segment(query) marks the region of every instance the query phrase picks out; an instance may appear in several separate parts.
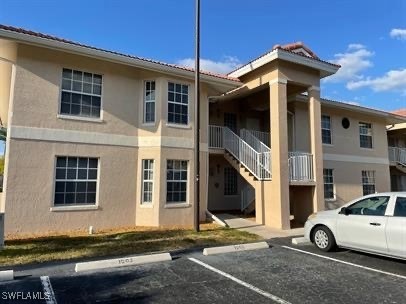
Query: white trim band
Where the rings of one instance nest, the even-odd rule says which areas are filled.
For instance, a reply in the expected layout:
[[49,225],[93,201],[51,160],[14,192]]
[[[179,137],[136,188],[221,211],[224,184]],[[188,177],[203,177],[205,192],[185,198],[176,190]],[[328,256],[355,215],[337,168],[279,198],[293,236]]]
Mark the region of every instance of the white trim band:
[[16,139],[33,140],[57,142],[103,145],[113,146],[134,147],[160,147],[179,148],[194,149],[194,142],[192,138],[160,136],[141,137],[94,132],[89,132],[70,130],[41,128],[18,126],[10,126],[10,138]]
[[323,160],[326,161],[331,161],[348,162],[359,163],[376,164],[389,165],[389,159],[385,158],[373,157],[357,156],[351,155],[331,154],[323,154]]

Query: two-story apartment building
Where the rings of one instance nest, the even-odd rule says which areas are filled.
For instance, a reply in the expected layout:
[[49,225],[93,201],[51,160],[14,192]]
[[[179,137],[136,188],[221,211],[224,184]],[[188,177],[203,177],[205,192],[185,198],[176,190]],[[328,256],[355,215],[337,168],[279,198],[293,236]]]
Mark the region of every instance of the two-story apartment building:
[[[136,226],[192,226],[195,208],[194,187],[195,112],[193,70],[159,62],[96,48],[54,37],[13,27],[0,26],[0,116],[3,126],[7,128],[4,187],[0,210],[5,213],[5,230],[7,235],[43,234],[89,228],[102,229]],[[386,126],[406,122],[405,118],[399,115],[320,98],[320,80],[335,73],[339,66],[323,61],[301,43],[277,47],[226,76],[202,72],[200,143],[200,219],[205,220],[205,211],[234,210],[255,212],[256,222],[277,228],[288,229],[293,225],[301,225],[310,213],[327,208],[337,207],[348,200],[366,193],[390,190],[390,168]]]

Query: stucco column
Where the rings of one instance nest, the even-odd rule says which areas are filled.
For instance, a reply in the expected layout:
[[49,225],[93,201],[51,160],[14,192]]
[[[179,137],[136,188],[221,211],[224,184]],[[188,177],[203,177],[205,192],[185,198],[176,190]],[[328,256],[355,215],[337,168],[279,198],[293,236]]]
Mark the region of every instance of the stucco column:
[[315,181],[315,185],[313,193],[313,211],[316,212],[324,209],[324,199],[323,164],[323,153],[322,149],[321,126],[321,116],[320,93],[320,88],[312,86],[308,89],[309,103],[309,112],[310,134],[310,144],[311,152],[313,156],[313,172]]
[[264,183],[264,212],[265,225],[276,228],[283,229],[290,229],[290,223],[289,187],[288,164],[288,152],[287,101],[287,79],[279,79],[269,82],[270,90],[270,99],[271,159],[272,181]]

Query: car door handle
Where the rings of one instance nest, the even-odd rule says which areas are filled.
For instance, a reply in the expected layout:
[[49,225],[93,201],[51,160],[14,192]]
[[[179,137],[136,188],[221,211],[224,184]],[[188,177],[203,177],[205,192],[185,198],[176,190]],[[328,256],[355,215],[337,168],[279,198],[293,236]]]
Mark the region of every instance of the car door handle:
[[370,224],[370,225],[375,226],[381,226],[381,224],[379,223],[373,222],[371,223]]

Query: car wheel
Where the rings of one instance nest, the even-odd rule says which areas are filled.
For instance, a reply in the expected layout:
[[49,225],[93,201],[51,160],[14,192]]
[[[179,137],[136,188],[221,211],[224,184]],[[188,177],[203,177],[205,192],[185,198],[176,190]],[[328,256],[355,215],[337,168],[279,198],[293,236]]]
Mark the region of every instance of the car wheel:
[[323,226],[319,226],[314,229],[312,238],[314,243],[319,250],[326,251],[326,252],[330,251],[336,247],[336,244],[334,236],[330,230],[327,227]]

